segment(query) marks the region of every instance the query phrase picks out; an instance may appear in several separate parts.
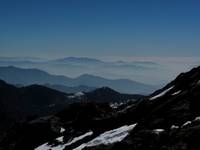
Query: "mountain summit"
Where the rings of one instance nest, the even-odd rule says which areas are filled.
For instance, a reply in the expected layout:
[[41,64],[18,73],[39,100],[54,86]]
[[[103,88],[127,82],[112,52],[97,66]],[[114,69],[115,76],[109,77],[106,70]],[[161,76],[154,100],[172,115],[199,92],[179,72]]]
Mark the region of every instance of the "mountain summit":
[[52,60],[53,62],[62,63],[78,63],[82,64],[87,63],[104,63],[102,61],[97,59],[85,57],[64,57],[66,58],[55,59],[57,60]]

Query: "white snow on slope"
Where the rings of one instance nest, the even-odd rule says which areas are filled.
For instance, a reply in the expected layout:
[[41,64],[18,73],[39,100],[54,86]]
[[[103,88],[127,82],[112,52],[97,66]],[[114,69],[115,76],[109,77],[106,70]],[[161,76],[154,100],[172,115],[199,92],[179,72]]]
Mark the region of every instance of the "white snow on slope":
[[64,136],[62,136],[55,139],[58,140],[56,141],[63,142],[63,140]]
[[120,103],[114,102],[116,103],[111,103],[110,106],[111,108],[116,109],[124,104],[125,103],[120,102],[122,103]]
[[65,129],[61,127],[60,132],[61,133],[65,132]]
[[184,127],[187,126],[191,124],[195,121],[200,121],[200,116],[197,117],[191,121],[187,121],[180,127]]
[[68,96],[69,99],[80,98],[85,95],[83,92],[78,92],[72,95]]
[[200,120],[200,116],[199,116],[195,118],[195,121],[199,121]]
[[122,141],[129,133],[137,124],[132,124],[134,125],[130,125],[128,126],[126,125],[116,129],[105,132],[97,137],[91,141],[87,143],[85,143],[74,149],[75,150],[81,150],[86,147],[89,147],[103,144],[105,145],[113,143]]
[[154,96],[149,99],[150,100],[154,100],[158,98],[163,96],[164,95],[172,89],[175,87],[173,86],[165,90],[159,94]]
[[172,125],[170,129],[178,129],[179,127],[180,126]]
[[156,134],[161,134],[159,133],[164,132],[164,129],[155,129],[152,131]]
[[[49,143],[46,143],[34,149],[37,150],[62,150],[66,147],[64,146],[68,146],[72,144],[77,142],[78,141],[83,139],[88,136],[90,136],[94,133],[91,131],[89,132],[88,132],[78,137],[75,137],[74,139],[69,142],[68,143],[56,146],[51,146],[47,144]],[[63,142],[63,136],[61,137],[56,138],[57,141]]]
[[188,121],[186,122],[181,126],[184,127],[191,124],[192,122],[193,121]]
[[180,93],[182,91],[180,90],[172,94],[170,94],[174,96]]

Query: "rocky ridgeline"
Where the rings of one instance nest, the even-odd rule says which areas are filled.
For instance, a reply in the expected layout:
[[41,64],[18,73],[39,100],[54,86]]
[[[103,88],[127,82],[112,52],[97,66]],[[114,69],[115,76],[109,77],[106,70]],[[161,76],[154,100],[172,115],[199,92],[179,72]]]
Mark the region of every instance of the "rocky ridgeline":
[[120,149],[132,150],[199,150],[200,128],[200,67],[192,69],[190,72],[180,74],[176,79],[163,88],[144,98],[139,100],[116,101],[112,104],[91,102],[92,98],[103,97],[109,99],[109,95],[113,95],[114,99],[121,96],[111,90],[106,88],[101,89],[100,91],[105,91],[110,94],[105,94],[99,95],[99,90],[92,92],[89,100],[71,104],[66,107],[54,115],[35,119],[25,122],[15,124],[17,125],[8,131],[1,142],[0,147],[3,149],[34,149],[39,150],[50,149],[63,150],[61,149],[71,150],[69,149],[79,150],[83,149],[90,150],[122,150]]

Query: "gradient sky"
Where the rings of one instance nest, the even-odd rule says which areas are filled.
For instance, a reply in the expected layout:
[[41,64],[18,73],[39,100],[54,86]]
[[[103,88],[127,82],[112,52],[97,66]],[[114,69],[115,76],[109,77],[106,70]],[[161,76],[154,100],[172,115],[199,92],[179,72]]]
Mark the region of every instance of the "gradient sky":
[[200,56],[200,0],[0,0],[0,56],[28,56],[52,58],[54,57],[77,56],[87,56],[91,57],[114,56],[118,57],[129,56]]

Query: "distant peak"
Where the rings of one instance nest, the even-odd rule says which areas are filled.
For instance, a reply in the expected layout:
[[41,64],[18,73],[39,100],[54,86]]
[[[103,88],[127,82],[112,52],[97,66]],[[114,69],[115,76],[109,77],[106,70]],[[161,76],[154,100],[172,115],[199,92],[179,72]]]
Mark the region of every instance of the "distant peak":
[[56,59],[56,61],[77,61],[80,62],[78,61],[85,62],[103,62],[101,60],[93,58],[87,57],[63,57],[65,58]]
[[101,77],[89,74],[85,73],[87,74],[83,74],[77,77],[78,78],[101,78]]
[[111,93],[118,93],[118,92],[106,86],[99,88],[93,91],[95,92],[99,92],[102,91],[100,92]]

